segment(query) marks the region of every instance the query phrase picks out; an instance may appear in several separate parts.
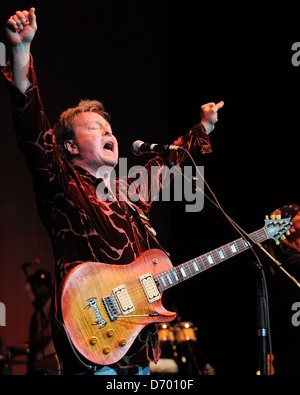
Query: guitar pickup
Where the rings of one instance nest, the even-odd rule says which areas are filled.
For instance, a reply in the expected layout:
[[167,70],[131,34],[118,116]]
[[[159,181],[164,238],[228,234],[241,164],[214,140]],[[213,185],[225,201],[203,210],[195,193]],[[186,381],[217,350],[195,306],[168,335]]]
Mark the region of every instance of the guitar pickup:
[[153,278],[151,274],[152,273],[147,273],[139,278],[149,303],[152,303],[162,298],[161,297],[161,296]]
[[121,312],[117,303],[116,299],[114,295],[108,295],[110,296],[105,297],[102,299],[104,306],[111,321],[115,321],[117,318],[117,316],[121,314]]
[[120,286],[114,289],[113,288],[113,293],[117,302],[121,310],[124,315],[127,315],[134,311],[135,311],[135,309],[131,299],[127,290],[124,284]]

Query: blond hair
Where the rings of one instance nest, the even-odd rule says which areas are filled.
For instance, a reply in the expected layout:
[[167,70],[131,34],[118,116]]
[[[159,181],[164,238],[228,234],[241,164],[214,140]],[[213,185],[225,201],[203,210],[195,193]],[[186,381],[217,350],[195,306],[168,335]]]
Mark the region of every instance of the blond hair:
[[64,144],[66,140],[76,140],[74,125],[73,121],[75,116],[80,113],[87,112],[95,112],[102,116],[108,121],[110,120],[110,115],[106,112],[102,103],[96,100],[91,100],[85,99],[80,101],[76,107],[70,108],[63,112],[54,127],[54,131],[56,138],[56,142],[59,150],[69,161],[71,158],[69,151],[66,149]]

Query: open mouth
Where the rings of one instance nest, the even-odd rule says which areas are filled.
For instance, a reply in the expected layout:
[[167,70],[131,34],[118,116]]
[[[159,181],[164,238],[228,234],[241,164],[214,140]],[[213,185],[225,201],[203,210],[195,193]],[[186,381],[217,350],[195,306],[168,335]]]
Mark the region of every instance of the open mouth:
[[106,150],[113,152],[113,144],[112,142],[108,142],[104,145],[103,149]]

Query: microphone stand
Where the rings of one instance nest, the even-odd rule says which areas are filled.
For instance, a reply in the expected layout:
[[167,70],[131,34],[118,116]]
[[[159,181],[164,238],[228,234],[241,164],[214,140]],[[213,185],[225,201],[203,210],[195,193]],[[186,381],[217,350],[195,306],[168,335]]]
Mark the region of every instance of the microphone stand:
[[281,262],[280,262],[276,259],[259,243],[252,239],[252,237],[246,232],[236,223],[225,213],[221,210],[219,206],[216,204],[203,192],[205,198],[208,202],[210,204],[215,208],[217,208],[222,214],[221,216],[226,218],[230,223],[238,232],[250,245],[250,246],[255,248],[259,251],[263,253],[271,262],[273,265],[284,273],[284,275],[288,277],[290,281],[300,289],[300,284],[298,280],[294,277],[284,268],[283,267]]
[[[180,174],[186,179],[192,183],[192,190],[194,194],[197,191],[202,193],[205,199],[209,204],[212,208],[217,209],[218,214],[224,219],[225,218],[229,223],[239,234],[243,238],[248,242],[253,252],[254,252],[254,249],[258,250],[263,253],[263,255],[267,257],[276,268],[283,272],[285,276],[289,278],[290,281],[300,289],[300,284],[297,279],[290,275],[287,270],[283,267],[281,263],[277,260],[259,243],[252,239],[252,237],[237,224],[228,214],[224,212],[219,203],[217,204],[208,196],[204,192],[203,190],[199,188],[196,184],[197,177],[193,176],[191,181],[187,177],[182,172]],[[214,195],[203,176],[199,171],[192,157],[188,151],[184,150],[190,157],[197,172],[202,178],[212,194]],[[217,201],[216,197],[214,196],[215,200]],[[259,261],[257,255],[256,257]]]
[[[220,215],[228,221],[249,244],[252,251],[256,257],[258,262],[255,264],[258,269],[259,275],[257,279],[257,332],[259,343],[259,370],[261,375],[265,375],[272,374],[272,344],[270,334],[269,311],[266,280],[264,274],[263,267],[255,251],[259,251],[263,253],[265,257],[269,258],[272,264],[284,274],[292,283],[298,287],[298,292],[300,289],[300,284],[287,270],[283,268],[282,264],[277,260],[259,243],[253,240],[251,236],[238,225],[214,202],[203,192],[205,198],[208,203],[215,208],[217,208]],[[270,374],[268,371],[268,341],[269,343],[270,365]]]
[[[259,346],[259,370],[261,375],[268,375],[268,364],[267,360],[268,352],[267,343],[268,345],[268,339],[270,335],[269,316],[269,310],[267,294],[267,290],[263,270],[263,266],[256,264],[258,268],[257,289],[257,331]],[[272,355],[272,351],[270,348],[270,356]]]
[[217,210],[221,217],[226,219],[233,228],[248,242],[251,249],[257,260],[256,266],[258,267],[260,276],[257,280],[257,332],[259,340],[259,366],[261,375],[268,375],[267,356],[267,340],[269,340],[270,356],[270,373],[272,373],[272,345],[270,337],[269,313],[268,305],[267,288],[262,264],[260,262],[259,258],[256,253],[256,251],[262,252],[271,262],[275,267],[283,272],[285,276],[289,278],[290,281],[300,289],[300,283],[283,268],[281,263],[272,256],[261,244],[257,242],[232,219],[228,215],[223,209],[201,173],[198,169],[194,160],[188,151],[184,149],[192,161],[196,171],[200,176],[218,204],[217,204],[204,193],[200,188],[195,186],[196,177],[193,177],[192,182],[193,193],[197,190],[201,192],[208,203]]

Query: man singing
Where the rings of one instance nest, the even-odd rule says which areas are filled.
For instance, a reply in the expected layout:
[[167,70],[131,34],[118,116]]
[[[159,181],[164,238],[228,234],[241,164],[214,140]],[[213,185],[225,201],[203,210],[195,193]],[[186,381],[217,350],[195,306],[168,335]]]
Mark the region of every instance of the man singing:
[[[15,128],[19,147],[25,156],[26,161],[33,178],[33,183],[39,215],[51,238],[55,262],[56,284],[56,292],[55,299],[59,307],[57,292],[63,279],[70,269],[83,262],[100,262],[119,265],[130,264],[142,253],[150,248],[149,235],[140,219],[140,214],[148,217],[151,204],[150,200],[137,202],[133,205],[125,199],[100,199],[96,192],[98,186],[104,183],[109,189],[109,172],[118,164],[118,143],[110,124],[108,115],[98,100],[81,100],[77,106],[62,113],[54,128],[49,125],[40,96],[30,48],[37,29],[35,9],[31,7],[29,11],[18,11],[6,22],[6,31],[11,52],[10,60],[3,70],[11,96]],[[150,374],[148,351],[151,346],[155,362],[159,357],[159,348],[155,324],[148,325],[140,333],[124,357],[118,362],[108,366],[98,365],[90,371],[84,361],[73,349],[64,335],[57,329],[56,320],[62,319],[58,308],[54,308],[53,335],[63,374],[134,374],[141,375]],[[179,138],[175,144],[182,146],[194,155],[212,152],[208,134],[214,129],[219,109],[224,106],[224,102],[207,104],[201,107],[201,122],[190,130],[185,136]],[[149,161],[145,167],[149,172],[152,165],[161,166],[181,165],[186,158],[186,153],[171,153],[167,155],[159,155]]]

